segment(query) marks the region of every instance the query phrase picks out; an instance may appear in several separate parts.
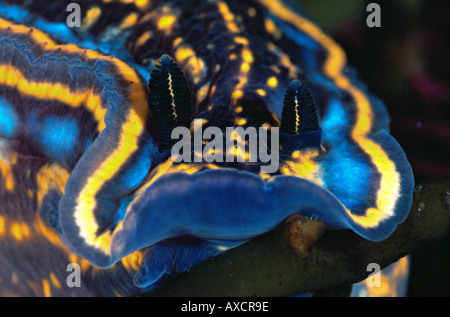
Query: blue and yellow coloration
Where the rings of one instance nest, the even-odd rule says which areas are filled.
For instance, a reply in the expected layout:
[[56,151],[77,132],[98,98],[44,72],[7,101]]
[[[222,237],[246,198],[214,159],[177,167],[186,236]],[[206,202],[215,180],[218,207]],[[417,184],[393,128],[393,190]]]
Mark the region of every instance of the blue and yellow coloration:
[[[0,205],[0,293],[5,294],[46,295],[70,294],[129,295],[157,286],[170,276],[183,271],[207,258],[273,229],[291,214],[297,213],[324,221],[329,229],[351,229],[365,238],[376,241],[387,238],[408,215],[414,183],[411,169],[400,146],[389,134],[389,118],[383,103],[369,92],[347,65],[343,50],[289,1],[273,0],[247,1],[93,1],[82,7],[82,28],[68,28],[66,23],[68,1],[55,1],[44,5],[36,1],[0,1]],[[169,148],[167,124],[152,109],[175,120],[181,112],[186,127],[192,119],[201,119],[205,126],[281,127],[280,168],[275,174],[260,174],[254,163],[177,163],[166,153]],[[81,264],[84,287],[71,289],[65,286],[67,264],[72,262]],[[184,74],[192,94],[192,106],[185,93]],[[247,159],[249,154],[236,149],[232,154]],[[171,73],[176,62],[184,73]],[[169,106],[170,110],[158,109],[162,104]]]

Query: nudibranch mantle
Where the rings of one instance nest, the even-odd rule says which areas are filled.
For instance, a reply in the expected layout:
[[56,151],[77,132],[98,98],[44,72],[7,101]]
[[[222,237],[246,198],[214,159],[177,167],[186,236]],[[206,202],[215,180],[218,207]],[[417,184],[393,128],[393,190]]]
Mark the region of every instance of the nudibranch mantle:
[[[207,258],[272,230],[291,214],[298,213],[324,222],[328,229],[350,229],[368,240],[378,241],[387,238],[408,215],[414,183],[412,171],[403,150],[389,133],[389,116],[383,103],[369,92],[346,61],[343,49],[289,1],[273,0],[247,1],[119,1],[113,2],[96,0],[82,8],[82,28],[68,28],[65,24],[67,1],[55,1],[44,10],[37,1],[0,1],[0,116],[0,179],[0,194],[5,204],[0,210],[0,244],[24,243],[35,235],[44,237],[48,250],[59,250],[62,258],[82,261],[85,275],[112,285],[95,288],[95,294],[130,294],[160,285],[167,277],[184,271]],[[170,153],[169,127],[181,125],[189,129],[189,121],[200,118],[206,127],[280,127],[279,169],[273,174],[259,173],[259,165],[245,162],[175,162]],[[12,207],[24,201],[27,208],[21,207],[22,218],[14,218]],[[247,159],[250,153],[234,150],[234,157]],[[0,260],[24,255],[13,250]],[[57,289],[56,272],[48,275]]]

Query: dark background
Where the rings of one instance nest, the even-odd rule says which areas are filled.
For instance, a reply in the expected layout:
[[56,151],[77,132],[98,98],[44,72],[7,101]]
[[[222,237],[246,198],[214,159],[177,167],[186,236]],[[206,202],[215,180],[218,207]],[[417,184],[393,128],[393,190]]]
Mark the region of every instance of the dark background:
[[[370,90],[383,100],[391,116],[391,133],[402,146],[413,168],[416,184],[433,177],[450,174],[450,0],[395,0],[375,1],[353,0],[298,0],[308,14],[344,48],[347,54],[349,64],[358,68],[361,77],[368,85]],[[444,240],[429,246],[412,255],[411,268],[408,296],[450,296],[450,237]],[[370,12],[365,11],[370,2],[378,3],[381,8],[381,28],[369,28],[365,21]]]

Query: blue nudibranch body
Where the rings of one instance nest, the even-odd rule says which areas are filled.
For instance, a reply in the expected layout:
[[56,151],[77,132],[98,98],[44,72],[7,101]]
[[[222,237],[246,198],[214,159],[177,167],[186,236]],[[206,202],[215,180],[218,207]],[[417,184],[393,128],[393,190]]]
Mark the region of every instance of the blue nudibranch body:
[[[289,1],[276,0],[244,1],[92,1],[81,6],[81,28],[66,26],[68,0],[47,2],[34,1],[0,1],[0,208],[0,293],[28,295],[82,294],[101,295],[124,295],[135,294],[160,285],[166,279],[218,253],[272,230],[291,214],[298,213],[324,222],[329,229],[350,229],[366,239],[377,241],[387,238],[407,216],[411,205],[414,180],[410,166],[401,147],[389,133],[389,116],[382,102],[372,95],[348,65],[343,49]],[[244,162],[176,162],[170,154],[172,128],[179,126],[189,128],[194,119],[201,120],[204,127],[280,127],[280,144],[279,167],[274,174],[259,173],[259,164]],[[68,263],[79,263],[85,288],[66,288],[65,283]],[[248,151],[231,153],[237,158],[248,158]]]

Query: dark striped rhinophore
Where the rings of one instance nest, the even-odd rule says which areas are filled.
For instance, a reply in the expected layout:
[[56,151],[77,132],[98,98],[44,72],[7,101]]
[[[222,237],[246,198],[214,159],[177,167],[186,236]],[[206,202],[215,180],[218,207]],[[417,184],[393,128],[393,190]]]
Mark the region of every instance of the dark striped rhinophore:
[[183,72],[174,60],[165,53],[160,59],[160,65],[157,65],[152,72],[149,82],[149,91],[148,102],[152,118],[157,130],[159,142],[159,151],[169,150],[173,144],[171,137],[172,130],[177,127],[183,126],[189,129],[192,119],[192,95],[187,81]]
[[308,88],[298,80],[292,80],[285,94],[284,98],[280,129],[281,132],[293,135],[297,135],[303,132],[308,132],[315,131],[319,129],[316,105],[313,96]]

